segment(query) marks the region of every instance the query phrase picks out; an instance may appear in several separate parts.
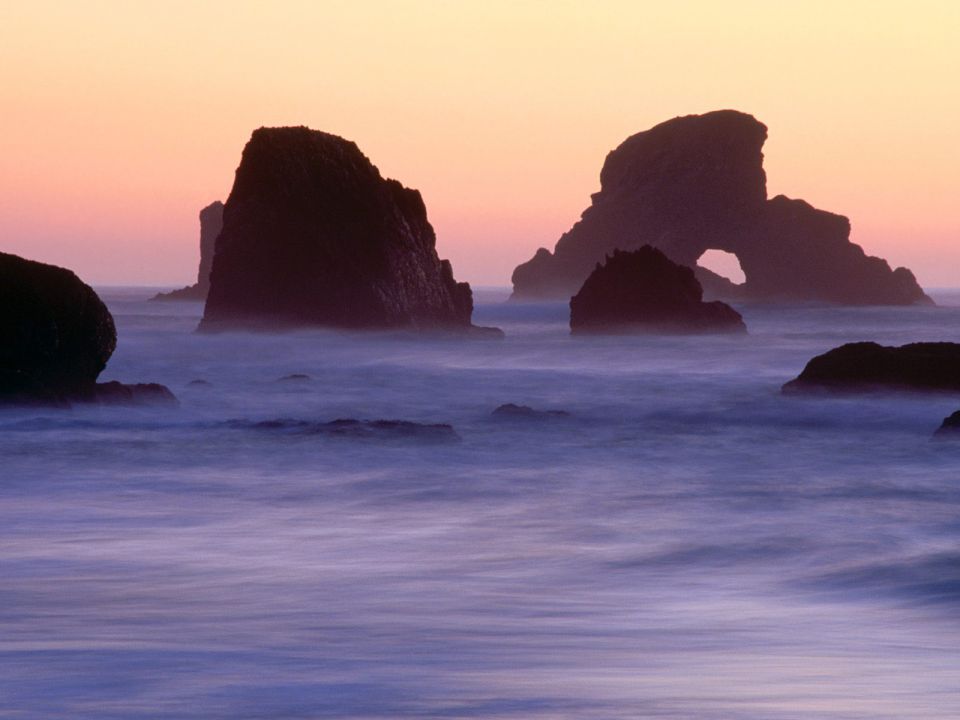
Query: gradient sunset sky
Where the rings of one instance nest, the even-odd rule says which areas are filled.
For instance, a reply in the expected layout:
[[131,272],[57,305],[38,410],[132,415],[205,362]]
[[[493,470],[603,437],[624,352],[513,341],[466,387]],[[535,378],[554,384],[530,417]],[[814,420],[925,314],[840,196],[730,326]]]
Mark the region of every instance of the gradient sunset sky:
[[854,241],[895,265],[908,265],[924,286],[960,286],[960,2],[558,2],[101,2],[0,2],[0,250],[69,267],[93,284],[183,285],[194,281],[198,257],[198,209],[216,199],[226,199],[244,145],[254,127],[302,124],[353,139],[383,173],[423,192],[441,256],[451,258],[457,278],[481,285],[507,285],[512,269],[542,245],[550,248],[589,203],[605,154],[630,135],[674,116],[730,107],[751,113],[770,127],[765,152],[769,194],[783,193],[851,217]]

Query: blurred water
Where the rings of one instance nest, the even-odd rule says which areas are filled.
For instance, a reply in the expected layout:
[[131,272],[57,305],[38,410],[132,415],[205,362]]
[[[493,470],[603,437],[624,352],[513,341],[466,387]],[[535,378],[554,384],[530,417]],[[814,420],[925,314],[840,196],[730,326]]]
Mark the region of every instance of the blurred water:
[[[749,337],[570,338],[563,305],[507,305],[500,291],[480,292],[476,322],[504,328],[505,341],[428,339],[382,334],[196,335],[200,305],[147,303],[147,290],[104,290],[117,320],[121,342],[102,379],[166,382],[182,401],[180,410],[115,408],[0,412],[0,718],[578,718],[887,719],[960,718],[960,447],[929,440],[943,417],[960,407],[960,396],[893,396],[837,399],[782,397],[778,390],[811,356],[846,341],[960,340],[960,295],[940,293],[941,308],[746,308]],[[338,417],[453,425],[454,433],[309,431]],[[570,417],[495,420],[490,411],[505,402],[569,411]],[[290,374],[308,374],[307,381],[277,381]]]

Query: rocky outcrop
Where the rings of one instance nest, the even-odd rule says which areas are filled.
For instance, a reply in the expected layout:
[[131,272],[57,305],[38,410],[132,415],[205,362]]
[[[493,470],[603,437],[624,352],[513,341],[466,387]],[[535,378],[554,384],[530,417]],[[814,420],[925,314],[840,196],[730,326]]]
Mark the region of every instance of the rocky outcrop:
[[216,201],[201,210],[199,215],[200,223],[200,260],[197,283],[191,286],[165,293],[161,293],[152,298],[153,300],[194,301],[205,301],[209,288],[209,280],[213,259],[216,239],[222,229],[223,221],[223,202]]
[[960,440],[960,409],[943,420],[942,424],[934,434],[937,439],[941,439]]
[[800,375],[783,386],[784,393],[815,392],[836,392],[845,393],[890,390],[938,391],[960,392],[960,344],[944,342],[931,342],[915,343],[897,347],[882,346],[872,342],[858,342],[840,346],[810,360]]
[[470,329],[473,302],[469,284],[455,282],[450,262],[438,259],[434,235],[420,193],[384,178],[352,141],[303,127],[282,127],[257,129],[245,148],[224,213],[224,225],[218,239],[201,330],[311,326],[350,328]]
[[73,402],[128,403],[152,402],[163,396],[163,403],[176,400],[163,386],[126,386],[115,382],[97,384],[97,379],[116,347],[116,329],[110,312],[95,292],[69,270],[27,260],[13,255],[0,253],[0,404],[39,404],[64,406]]
[[[565,298],[576,292],[596,263],[616,249],[631,250],[650,243],[676,262],[693,268],[704,251],[715,249],[735,253],[747,279],[742,286],[711,282],[709,289],[730,299],[761,301],[809,301],[848,304],[892,304],[930,303],[910,271],[902,267],[892,271],[883,259],[867,256],[859,246],[849,242],[850,224],[847,218],[813,208],[805,202],[780,196],[767,200],[762,150],[768,128],[748,114],[727,110],[672,119],[629,138],[607,156],[601,174],[601,188],[579,221],[560,238],[553,253],[541,247],[530,261],[517,267],[513,274],[514,299]],[[701,279],[720,278],[704,270]]]
[[570,302],[570,327],[574,334],[591,333],[667,332],[671,333],[746,332],[746,327],[739,313],[723,302],[703,302],[701,287],[691,268],[673,262],[657,249],[648,245],[631,252],[614,251],[604,264],[596,267]]

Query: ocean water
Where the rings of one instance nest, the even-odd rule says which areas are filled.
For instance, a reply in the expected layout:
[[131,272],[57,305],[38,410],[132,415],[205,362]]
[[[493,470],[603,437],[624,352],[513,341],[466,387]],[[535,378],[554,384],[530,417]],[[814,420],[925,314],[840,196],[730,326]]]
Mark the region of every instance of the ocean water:
[[[960,396],[784,397],[778,390],[814,355],[846,341],[960,340],[960,295],[940,293],[938,308],[745,308],[748,337],[570,338],[563,304],[512,305],[499,290],[478,293],[477,322],[504,328],[505,341],[312,332],[283,335],[195,335],[200,305],[148,303],[146,289],[104,289],[121,337],[103,380],[164,382],[179,396],[181,408],[91,408],[68,411],[4,410],[0,423],[0,718],[641,718],[758,720],[960,718],[960,444],[930,441],[942,418],[960,407]],[[570,415],[500,420],[490,411],[511,402]],[[453,426],[327,425],[343,417]]]

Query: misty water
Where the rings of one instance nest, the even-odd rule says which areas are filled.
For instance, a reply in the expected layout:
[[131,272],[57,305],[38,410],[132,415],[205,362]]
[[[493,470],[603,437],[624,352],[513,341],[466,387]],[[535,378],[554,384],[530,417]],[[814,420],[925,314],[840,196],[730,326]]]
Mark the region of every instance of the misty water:
[[[164,382],[179,396],[181,407],[2,411],[0,427],[0,718],[722,718],[759,720],[953,718],[960,712],[960,445],[930,440],[944,416],[960,408],[960,396],[784,397],[778,390],[814,355],[846,341],[960,340],[960,295],[938,294],[938,308],[743,308],[749,336],[570,338],[564,304],[506,305],[500,291],[479,292],[475,322],[504,328],[505,341],[315,332],[275,335],[192,333],[202,309],[197,303],[147,303],[147,290],[102,290],[117,320],[120,344],[102,379]],[[539,418],[497,418],[490,413],[505,402],[570,413]],[[452,428],[326,425],[343,418],[449,424]]]

